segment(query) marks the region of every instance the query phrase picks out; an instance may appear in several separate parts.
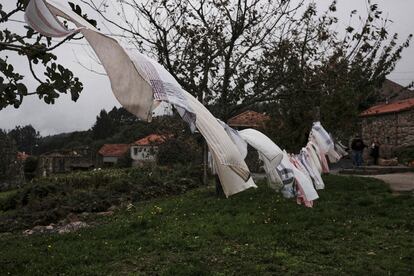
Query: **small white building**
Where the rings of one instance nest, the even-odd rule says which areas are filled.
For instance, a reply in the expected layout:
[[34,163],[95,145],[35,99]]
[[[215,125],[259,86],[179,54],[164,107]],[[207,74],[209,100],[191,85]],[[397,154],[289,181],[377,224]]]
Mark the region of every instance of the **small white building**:
[[157,154],[159,149],[159,145],[165,142],[169,137],[166,135],[151,134],[131,144],[130,151],[131,157],[133,161],[132,164],[134,166],[138,166],[142,165],[146,163],[157,163]]

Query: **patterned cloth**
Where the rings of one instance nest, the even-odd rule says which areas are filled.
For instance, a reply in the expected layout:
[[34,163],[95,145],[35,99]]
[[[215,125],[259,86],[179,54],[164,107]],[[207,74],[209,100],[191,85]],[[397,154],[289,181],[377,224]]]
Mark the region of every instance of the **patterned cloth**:
[[155,100],[167,102],[173,105],[176,109],[184,121],[188,123],[192,132],[194,132],[196,128],[196,116],[193,109],[189,105],[187,98],[184,93],[184,91],[175,79],[167,72],[165,68],[155,61],[135,51],[128,50],[127,52],[141,76],[150,84],[153,90]]
[[313,136],[316,140],[322,151],[326,154],[330,149],[334,147],[334,145],[333,141],[331,137],[322,126],[320,122],[314,122],[312,128],[310,135]]
[[285,185],[292,184],[294,181],[294,174],[292,169],[286,167],[282,164],[280,164],[280,165],[276,167],[276,169],[282,181],[282,184]]

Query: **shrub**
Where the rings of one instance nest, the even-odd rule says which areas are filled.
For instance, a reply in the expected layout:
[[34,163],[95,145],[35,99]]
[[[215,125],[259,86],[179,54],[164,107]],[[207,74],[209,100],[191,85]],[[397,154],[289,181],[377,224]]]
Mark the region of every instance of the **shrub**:
[[27,158],[24,163],[24,171],[25,179],[28,181],[32,180],[35,176],[36,175],[36,171],[38,164],[38,158],[33,156],[31,156]]
[[178,138],[172,137],[159,146],[158,157],[158,164],[163,165],[183,164],[187,164],[192,163],[192,164],[199,163],[201,155],[201,150],[193,138],[189,138],[181,137]]
[[[14,218],[22,228],[37,224],[54,222],[64,218],[68,213],[97,212],[105,211],[112,205],[116,205],[126,201],[148,200],[152,198],[180,194],[199,185],[200,171],[198,167],[183,165],[177,165],[169,167],[150,167],[100,170],[85,172],[76,172],[69,174],[37,178],[33,179],[30,183],[13,193],[0,198],[0,211],[16,211],[20,214],[18,219]],[[6,213],[0,215],[0,229],[12,229],[7,224],[11,217]],[[20,227],[16,223],[13,228]]]
[[399,162],[405,164],[410,163],[408,162],[414,161],[414,146],[408,146],[410,147],[406,147],[398,149],[395,153],[397,157]]

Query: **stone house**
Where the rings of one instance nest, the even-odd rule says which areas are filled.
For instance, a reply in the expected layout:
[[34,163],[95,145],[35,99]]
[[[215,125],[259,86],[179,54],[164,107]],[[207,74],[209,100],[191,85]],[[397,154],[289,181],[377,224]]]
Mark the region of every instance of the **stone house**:
[[92,152],[89,147],[79,147],[77,148],[60,150],[56,150],[51,152],[45,153],[39,156],[38,173],[42,175],[48,175],[56,173],[65,173],[78,170],[88,170],[94,167],[94,160]]
[[[395,151],[399,149],[411,146],[414,146],[414,98],[410,98],[408,99],[400,100],[390,103],[384,103],[376,105],[360,113],[362,137],[364,141],[369,146],[376,137],[380,144],[380,157],[387,158],[391,158],[395,156]],[[369,151],[365,151],[368,156]]]
[[157,163],[157,155],[160,145],[162,144],[168,139],[169,135],[151,134],[139,140],[138,140],[131,144],[130,151],[131,157],[133,161],[131,166],[139,166],[143,165],[147,163]]
[[126,156],[130,149],[130,145],[128,144],[104,144],[99,150],[97,156],[97,165],[100,167],[111,167],[118,163],[118,161],[122,158]]

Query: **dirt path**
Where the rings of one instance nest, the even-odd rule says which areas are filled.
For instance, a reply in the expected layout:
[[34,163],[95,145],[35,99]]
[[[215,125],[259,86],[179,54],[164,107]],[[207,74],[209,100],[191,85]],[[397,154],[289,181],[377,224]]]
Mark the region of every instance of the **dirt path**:
[[392,191],[395,192],[410,192],[410,191],[414,192],[414,173],[409,172],[411,173],[397,173],[393,174],[373,175],[365,175],[363,176],[370,177],[371,177],[382,180],[388,184],[389,184]]

